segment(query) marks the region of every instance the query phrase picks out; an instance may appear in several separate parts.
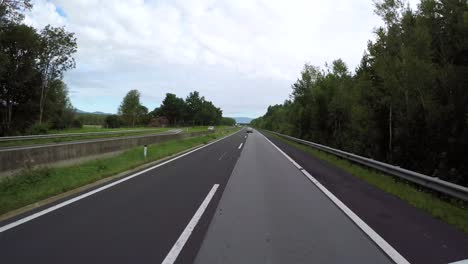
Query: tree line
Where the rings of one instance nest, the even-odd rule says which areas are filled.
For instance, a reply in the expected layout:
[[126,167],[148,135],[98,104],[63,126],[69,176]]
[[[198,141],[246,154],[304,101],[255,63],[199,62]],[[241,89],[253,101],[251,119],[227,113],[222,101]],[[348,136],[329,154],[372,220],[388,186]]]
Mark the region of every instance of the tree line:
[[167,94],[162,106],[150,112],[140,102],[140,93],[136,90],[131,90],[125,97],[118,110],[118,115],[106,116],[87,114],[77,114],[69,99],[67,86],[63,81],[63,76],[65,72],[75,67],[75,61],[73,57],[77,50],[77,45],[74,33],[66,31],[64,27],[53,27],[49,25],[38,31],[34,28],[23,23],[24,11],[32,9],[32,4],[30,0],[0,0],[0,136],[13,135],[46,133],[48,129],[61,129],[73,127],[81,127],[83,123],[97,125],[101,124],[110,127],[145,125],[150,125],[155,118],[167,118],[169,125],[205,125],[236,124],[233,119],[223,118],[221,109],[215,106],[196,91],[190,94],[185,100],[172,94]]
[[204,96],[200,96],[199,92],[195,91],[190,93],[185,100],[171,93],[167,93],[161,105],[150,112],[147,107],[143,106],[140,101],[140,94],[138,90],[131,90],[125,96],[118,110],[118,115],[109,115],[104,121],[106,127],[112,127],[129,126],[133,127],[137,125],[141,125],[148,126],[148,125],[159,126],[163,125],[170,126],[192,126],[215,125],[235,125],[235,120],[231,118],[222,117],[222,110],[214,105],[211,101],[206,100]]
[[76,66],[73,56],[77,49],[76,39],[73,33],[68,32],[62,27],[53,27],[49,25],[39,31],[23,23],[23,11],[33,8],[30,0],[1,0],[0,5],[0,116],[0,135],[10,135],[21,134],[29,132],[36,133],[49,128],[59,129],[74,126],[81,126],[80,121],[75,119],[74,110],[69,99],[67,86],[62,80],[64,72]]
[[254,126],[284,133],[369,157],[464,185],[468,185],[468,85],[468,8],[466,0],[422,0],[414,11],[401,0],[384,0],[375,3],[375,11],[386,23],[375,31],[376,39],[368,42],[368,47],[354,73],[350,72],[344,62],[339,59],[322,68],[306,64],[297,80],[292,86],[291,97],[282,104],[269,106],[266,114],[251,122]]

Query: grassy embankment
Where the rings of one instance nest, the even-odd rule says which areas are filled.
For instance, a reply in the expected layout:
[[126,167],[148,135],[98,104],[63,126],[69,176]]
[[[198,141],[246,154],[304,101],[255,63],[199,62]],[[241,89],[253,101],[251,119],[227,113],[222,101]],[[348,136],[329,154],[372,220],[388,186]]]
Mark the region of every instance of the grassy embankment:
[[287,143],[315,157],[325,161],[385,191],[396,196],[417,208],[423,209],[439,219],[457,227],[468,234],[468,210],[463,202],[453,199],[441,199],[433,194],[420,190],[413,184],[398,180],[391,176],[377,171],[340,158],[322,151],[283,138],[273,134],[269,134],[274,137]]
[[26,170],[13,177],[10,177],[0,181],[0,215],[10,211],[42,200],[105,178],[137,167],[146,163],[166,157],[199,145],[204,144],[233,132],[233,130],[229,131],[219,131],[209,135],[179,140],[174,140],[148,146],[148,157],[144,159],[141,147],[128,150],[123,153],[116,156],[91,161],[71,166],[55,168],[44,168],[32,170]]

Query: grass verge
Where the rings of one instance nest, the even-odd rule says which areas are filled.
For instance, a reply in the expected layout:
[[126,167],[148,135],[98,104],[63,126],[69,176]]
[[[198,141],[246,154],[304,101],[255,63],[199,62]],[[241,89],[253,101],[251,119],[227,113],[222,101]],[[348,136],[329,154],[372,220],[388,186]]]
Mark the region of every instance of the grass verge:
[[146,163],[160,159],[199,145],[204,144],[233,132],[233,130],[229,131],[223,130],[209,135],[179,140],[174,140],[165,142],[155,145],[149,145],[147,158],[143,158],[143,153],[141,147],[131,149],[121,154],[108,158],[100,159],[82,163],[71,166],[55,168],[43,168],[23,171],[14,177],[10,177],[0,181],[0,215],[10,211],[42,200],[79,187],[134,168]]
[[[180,128],[185,132],[194,132],[207,131],[209,126],[195,126],[193,127],[186,127]],[[214,126],[215,130],[221,130],[229,128],[229,126]]]
[[78,133],[99,132],[110,132],[119,131],[138,130],[152,130],[159,129],[161,128],[149,127],[131,127],[109,128],[105,128],[101,126],[85,125],[84,124],[82,128],[70,128],[59,130],[49,130],[47,134],[59,134]]
[[394,195],[405,201],[415,207],[425,210],[435,217],[460,229],[468,234],[468,210],[463,202],[455,199],[441,199],[433,194],[428,192],[423,191],[413,184],[401,180],[397,180],[392,176],[351,162],[319,150],[292,141],[270,133],[268,133],[272,136],[315,157],[325,161],[373,185],[386,192]]

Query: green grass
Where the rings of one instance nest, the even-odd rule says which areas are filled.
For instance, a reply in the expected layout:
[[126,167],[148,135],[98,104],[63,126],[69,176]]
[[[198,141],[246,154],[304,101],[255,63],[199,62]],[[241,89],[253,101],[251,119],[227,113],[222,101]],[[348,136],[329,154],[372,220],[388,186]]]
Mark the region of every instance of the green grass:
[[81,128],[71,128],[60,130],[50,130],[49,129],[48,134],[60,134],[77,133],[98,132],[110,132],[115,131],[134,130],[157,130],[162,128],[146,127],[132,127],[112,128],[103,128],[102,126],[94,125],[85,125]]
[[47,198],[79,187],[139,166],[145,163],[157,160],[177,153],[182,151],[208,142],[233,132],[233,130],[229,131],[220,131],[209,135],[179,140],[168,141],[155,145],[148,146],[148,155],[145,160],[141,147],[135,148],[113,157],[95,160],[71,166],[54,168],[44,168],[32,170],[26,170],[13,177],[10,177],[0,181],[0,215],[10,211],[39,201]]
[[[28,140],[8,141],[0,142],[0,147],[26,146],[31,145],[43,144],[52,143],[59,143],[64,142],[85,140],[107,138],[112,138],[125,136],[129,136],[142,135],[163,132],[169,130],[173,128],[150,128],[152,129],[147,128],[147,129],[143,131],[131,132],[126,132],[122,131],[122,133],[107,134],[99,135],[92,135],[72,136],[68,137],[46,138],[32,139]],[[104,130],[100,131],[86,131],[89,132],[97,132],[120,131],[118,130]],[[68,130],[68,133],[72,133],[71,130]],[[120,130],[130,130],[126,128]],[[84,131],[80,131],[76,133],[80,133]],[[61,134],[66,134],[65,132]]]
[[[207,131],[207,130],[209,126],[196,126],[192,127],[185,127],[181,128],[184,132],[189,131],[187,132],[192,132]],[[230,127],[228,126],[214,126],[215,130],[222,130]]]
[[324,152],[283,138],[273,134],[269,134],[274,137],[287,143],[311,155],[327,162],[381,189],[386,192],[394,195],[405,201],[415,207],[425,210],[435,217],[452,225],[468,233],[468,210],[463,202],[455,199],[444,200],[439,198],[432,194],[419,189],[413,184],[401,180],[397,180],[391,176],[363,166],[345,160]]
[[[126,136],[130,136],[150,134],[155,133],[167,131],[176,128],[152,128],[146,127],[124,128],[108,129],[97,126],[88,126],[78,129],[53,130],[48,133],[53,134],[81,133],[92,132],[109,132],[122,131],[122,133],[118,133],[101,135],[90,135],[74,136],[66,137],[34,139],[28,140],[10,141],[0,142],[0,147],[4,147],[25,146],[43,144],[85,140],[96,139],[108,138],[112,138]],[[186,132],[192,132],[207,131],[208,126],[196,126],[194,127],[187,127],[179,128]],[[215,126],[215,130],[222,130],[228,128],[228,126]],[[130,130],[142,130],[144,131],[130,132],[124,132]]]

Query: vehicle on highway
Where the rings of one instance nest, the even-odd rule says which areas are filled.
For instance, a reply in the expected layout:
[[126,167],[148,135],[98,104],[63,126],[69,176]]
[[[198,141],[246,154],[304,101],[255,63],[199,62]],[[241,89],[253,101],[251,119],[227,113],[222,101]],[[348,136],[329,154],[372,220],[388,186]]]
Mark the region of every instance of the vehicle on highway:
[[248,127],[246,132],[249,133],[253,133],[253,129],[250,127]]

